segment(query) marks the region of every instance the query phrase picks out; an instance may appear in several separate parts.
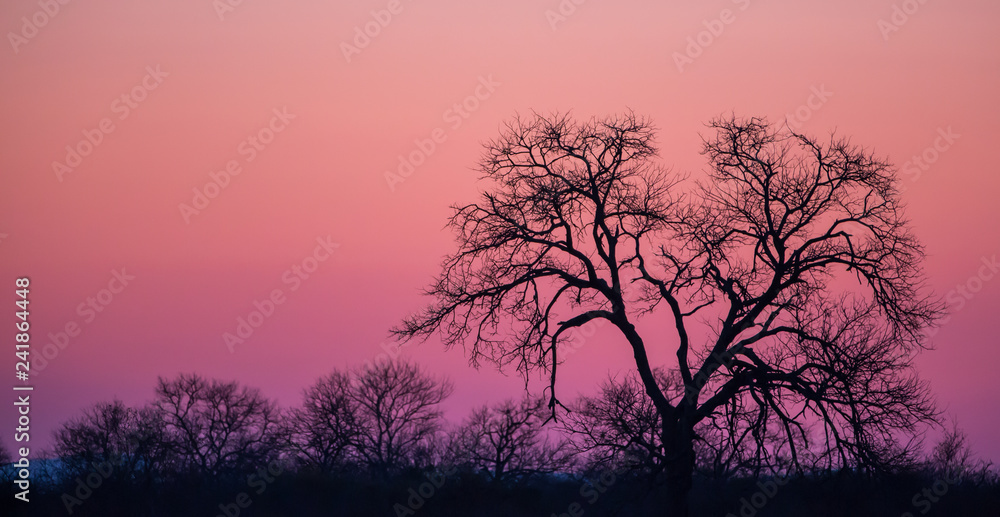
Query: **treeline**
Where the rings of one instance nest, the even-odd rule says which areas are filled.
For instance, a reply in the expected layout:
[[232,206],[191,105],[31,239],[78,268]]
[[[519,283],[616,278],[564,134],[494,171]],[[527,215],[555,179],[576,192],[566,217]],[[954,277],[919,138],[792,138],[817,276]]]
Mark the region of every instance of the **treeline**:
[[[451,384],[406,361],[385,361],[365,368],[332,372],[305,389],[300,406],[283,409],[255,388],[189,374],[159,379],[152,402],[137,408],[115,401],[96,404],[59,427],[47,462],[34,464],[31,503],[13,502],[13,469],[4,450],[4,508],[12,515],[156,516],[465,515],[658,515],[664,462],[658,415],[638,381],[630,377],[608,379],[597,396],[581,397],[555,418],[546,400],[538,398],[499,401],[476,408],[461,423],[447,425],[440,406],[454,390]],[[880,472],[861,472],[830,457],[783,458],[779,433],[769,433],[770,422],[748,422],[745,436],[729,436],[709,419],[699,428],[698,475],[693,501],[701,515],[807,515],[833,515],[831,507],[861,515],[993,515],[1000,502],[996,469],[972,458],[963,435],[954,428],[925,458],[889,456]],[[678,389],[675,377],[659,371],[664,387]]]

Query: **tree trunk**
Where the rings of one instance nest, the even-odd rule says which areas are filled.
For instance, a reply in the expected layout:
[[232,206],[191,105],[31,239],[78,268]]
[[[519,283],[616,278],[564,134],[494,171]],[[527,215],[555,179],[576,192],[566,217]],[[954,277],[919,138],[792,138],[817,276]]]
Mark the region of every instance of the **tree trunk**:
[[693,449],[693,432],[681,417],[680,421],[664,424],[663,439],[666,456],[666,480],[667,510],[664,514],[673,517],[690,517],[689,497],[693,482],[693,474],[695,463],[695,457]]

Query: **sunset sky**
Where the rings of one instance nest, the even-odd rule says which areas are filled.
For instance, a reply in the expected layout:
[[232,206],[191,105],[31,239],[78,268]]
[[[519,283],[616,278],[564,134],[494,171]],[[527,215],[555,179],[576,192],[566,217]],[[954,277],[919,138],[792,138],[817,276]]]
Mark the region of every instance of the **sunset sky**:
[[[1000,339],[994,326],[1000,304],[1000,262],[997,143],[1000,138],[1000,40],[995,26],[1000,4],[984,0],[795,2],[790,0],[424,2],[411,0],[126,2],[3,2],[0,19],[7,46],[0,49],[0,271],[12,302],[16,276],[31,277],[30,316],[35,357],[68,326],[79,331],[33,378],[32,447],[47,447],[58,424],[94,402],[118,397],[131,404],[151,399],[157,377],[192,371],[255,386],[287,406],[298,402],[302,389],[332,368],[360,365],[382,353],[391,326],[427,301],[420,294],[454,244],[445,226],[450,204],[472,200],[482,185],[474,168],[484,143],[514,114],[566,112],[582,119],[632,110],[655,121],[663,165],[698,177],[707,164],[699,152],[707,120],[722,113],[765,116],[821,137],[835,130],[897,163],[913,229],[926,246],[929,287],[947,300],[952,314],[917,363],[949,418],[957,418],[979,455],[1000,462],[996,428],[1000,425]],[[520,394],[524,383],[514,372],[474,371],[460,350],[446,351],[434,340],[405,349],[403,354],[456,384],[447,414],[460,419],[474,405]],[[622,342],[602,333],[588,340],[560,371],[563,395],[592,392],[596,379],[631,367],[631,350]],[[224,337],[278,289],[281,302],[244,341],[228,347]],[[15,414],[9,403],[0,410],[2,439],[11,449]],[[3,364],[7,385],[15,385],[12,335]],[[667,366],[670,337],[650,355]]]

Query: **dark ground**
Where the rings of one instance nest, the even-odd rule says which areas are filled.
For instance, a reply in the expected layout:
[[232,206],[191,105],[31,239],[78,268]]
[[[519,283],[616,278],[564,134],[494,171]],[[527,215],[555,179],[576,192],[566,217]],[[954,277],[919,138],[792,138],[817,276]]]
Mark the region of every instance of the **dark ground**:
[[[628,479],[597,479],[593,485],[577,479],[548,480],[521,487],[498,489],[473,476],[459,475],[433,480],[416,473],[383,482],[347,478],[329,479],[297,474],[281,475],[268,484],[224,483],[201,483],[193,486],[162,489],[155,496],[137,488],[101,484],[68,513],[61,499],[62,490],[73,496],[76,482],[56,491],[33,488],[28,505],[14,500],[8,484],[0,508],[0,515],[39,517],[43,516],[214,517],[408,516],[435,517],[532,517],[629,516],[664,515],[661,498],[644,483]],[[896,517],[937,516],[959,517],[1000,516],[1000,486],[975,486],[970,482],[951,484],[917,476],[875,481],[842,476],[828,479],[796,479],[781,487],[771,481],[733,480],[726,482],[698,481],[692,495],[694,517],[783,517],[787,516],[830,517]]]

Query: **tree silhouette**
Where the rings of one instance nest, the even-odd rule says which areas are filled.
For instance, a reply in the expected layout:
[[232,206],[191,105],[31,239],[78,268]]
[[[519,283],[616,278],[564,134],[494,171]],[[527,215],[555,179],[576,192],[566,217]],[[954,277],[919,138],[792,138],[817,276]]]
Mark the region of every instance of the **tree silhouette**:
[[86,474],[100,467],[109,471],[106,477],[128,483],[148,485],[157,474],[163,470],[168,459],[168,452],[162,427],[158,423],[161,419],[156,410],[150,407],[136,408],[126,406],[122,401],[115,401],[97,404],[83,411],[83,416],[64,423],[55,433],[54,452],[62,459],[64,471],[73,476]]
[[572,464],[572,454],[565,440],[554,441],[547,438],[542,427],[547,415],[544,400],[536,398],[527,398],[520,401],[506,400],[491,406],[485,405],[474,410],[462,425],[452,432],[448,448],[448,455],[452,463],[483,474],[493,483],[498,485],[525,482],[534,477],[564,470]]
[[329,474],[346,466],[347,461],[352,459],[353,447],[360,435],[358,424],[358,404],[352,392],[351,380],[347,372],[336,371],[320,379],[305,391],[303,405],[290,411],[283,427],[286,443],[304,465],[314,468],[322,474]]
[[[634,375],[627,375],[622,378],[609,378],[601,385],[599,394],[595,396],[583,396],[571,406],[572,410],[563,421],[562,427],[573,438],[572,442],[577,452],[587,460],[587,470],[594,472],[637,470],[653,477],[664,468],[664,452],[661,438],[662,423],[655,407],[647,396],[640,380]],[[668,389],[673,384],[661,368],[653,373],[660,380],[661,389]]]
[[957,421],[953,420],[950,427],[945,429],[944,433],[939,442],[932,449],[926,461],[926,468],[937,478],[942,478],[954,481],[964,481],[979,487],[990,485],[995,485],[998,481],[998,473],[993,467],[992,462],[976,458],[971,450],[966,433],[958,427]]
[[[908,453],[895,446],[897,434],[936,416],[926,388],[911,372],[911,351],[922,346],[921,331],[940,315],[940,304],[921,293],[921,247],[906,224],[890,164],[863,148],[833,136],[825,142],[751,118],[721,117],[708,124],[716,134],[703,142],[709,166],[705,179],[692,186],[655,163],[654,129],[648,121],[631,113],[578,124],[567,116],[516,118],[486,149],[480,167],[490,185],[477,203],[457,206],[449,224],[457,232],[458,250],[445,259],[441,273],[427,291],[435,301],[393,330],[403,340],[440,334],[446,346],[465,346],[474,365],[486,359],[501,368],[514,364],[524,375],[539,369],[550,376],[550,406],[555,413],[559,339],[568,331],[602,318],[613,324],[628,345],[644,390],[661,418],[670,514],[686,516],[695,460],[695,427],[706,419],[753,411],[757,421],[748,433],[763,459],[771,455],[759,430],[769,420],[780,424],[790,468],[800,468],[800,451],[820,436],[818,456],[838,464],[872,471]],[[660,388],[648,355],[649,347],[673,350],[685,394],[671,397]],[[665,320],[674,328],[670,336],[643,332],[636,325],[643,316]],[[743,433],[738,417],[727,431],[736,437]]]
[[241,386],[236,381],[228,382],[207,379],[193,374],[183,374],[172,380],[159,378],[154,404],[161,414],[169,445],[176,456],[180,470],[203,481],[218,481],[225,474],[248,472],[265,466],[275,453],[278,412],[274,402],[261,395],[258,389]]
[[142,507],[141,499],[152,497],[156,481],[163,478],[171,459],[160,415],[156,409],[148,406],[139,408],[126,406],[121,400],[98,403],[84,410],[82,415],[63,424],[54,434],[54,452],[60,460],[59,477],[70,488],[59,497],[66,511],[72,514],[85,504],[79,497],[82,483],[94,483],[93,479],[101,479],[97,500],[88,506],[95,507],[114,501],[130,506],[124,501],[131,498],[136,507]]
[[436,379],[423,371],[419,366],[403,360],[377,362],[355,372],[354,383],[350,393],[357,410],[357,435],[354,441],[354,448],[364,464],[372,473],[382,476],[398,472],[402,468],[414,466],[428,455],[434,444],[434,439],[441,427],[441,412],[439,405],[452,393],[452,386],[449,381]]

